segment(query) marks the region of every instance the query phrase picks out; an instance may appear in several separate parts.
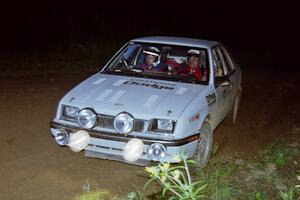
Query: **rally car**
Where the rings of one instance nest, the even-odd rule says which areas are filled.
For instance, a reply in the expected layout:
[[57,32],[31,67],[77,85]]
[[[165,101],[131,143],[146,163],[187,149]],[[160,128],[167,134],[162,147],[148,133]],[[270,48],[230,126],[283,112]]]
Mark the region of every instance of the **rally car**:
[[50,123],[51,132],[56,142],[62,146],[68,146],[75,151],[85,150],[85,156],[113,160],[140,165],[147,165],[154,161],[175,163],[179,161],[176,156],[181,154],[196,161],[199,167],[204,166],[208,160],[212,149],[214,129],[224,120],[233,125],[236,121],[242,91],[241,80],[241,69],[234,61],[226,48],[220,42],[187,38],[171,37],[145,37],[132,40],[127,43],[111,58],[107,64],[96,73],[78,85],[70,91],[60,100],[55,118]]

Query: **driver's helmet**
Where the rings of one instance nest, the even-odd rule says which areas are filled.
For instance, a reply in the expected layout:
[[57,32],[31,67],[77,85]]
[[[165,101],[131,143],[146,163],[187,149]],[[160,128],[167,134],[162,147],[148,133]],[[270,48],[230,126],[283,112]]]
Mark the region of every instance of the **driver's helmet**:
[[147,47],[147,49],[146,47],[144,51],[143,49],[143,54],[144,52],[145,56],[149,55],[154,56],[155,60],[154,61],[153,66],[157,66],[160,62],[160,56],[161,58],[160,54],[161,54],[159,49],[155,47]]

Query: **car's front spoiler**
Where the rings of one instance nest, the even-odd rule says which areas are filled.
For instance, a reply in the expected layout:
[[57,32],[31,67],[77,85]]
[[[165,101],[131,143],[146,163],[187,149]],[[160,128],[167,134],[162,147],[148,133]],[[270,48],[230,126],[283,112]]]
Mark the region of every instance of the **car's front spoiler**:
[[[142,137],[138,137],[140,139],[142,140],[144,144],[149,145],[155,143],[160,143],[166,146],[181,146],[189,143],[199,139],[199,134],[194,134],[196,135],[189,136],[185,138],[181,139],[170,140],[166,140],[158,139],[160,140],[155,139]],[[107,132],[95,130],[89,130],[91,129],[87,130],[91,137],[101,139],[113,141],[123,142],[127,142],[131,139],[136,137],[131,135],[123,135],[116,133]],[[76,131],[80,129],[82,128],[80,128],[75,126],[62,124],[57,122],[51,121],[50,124],[50,128],[59,129],[59,128],[63,128],[72,131]]]
[[139,158],[138,160],[133,162],[129,162],[124,159],[122,155],[109,154],[97,151],[93,151],[93,150],[86,149],[85,152],[85,156],[87,157],[96,158],[105,159],[109,160],[122,162],[124,163],[136,165],[141,166],[148,166],[155,162],[153,161]]

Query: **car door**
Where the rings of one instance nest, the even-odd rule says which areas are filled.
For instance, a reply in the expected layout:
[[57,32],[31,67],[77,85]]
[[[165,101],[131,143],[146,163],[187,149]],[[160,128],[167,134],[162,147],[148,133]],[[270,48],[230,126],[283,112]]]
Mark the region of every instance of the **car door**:
[[223,120],[226,115],[230,110],[232,106],[234,89],[235,89],[234,82],[235,77],[233,76],[234,74],[234,68],[230,66],[226,52],[224,53],[225,49],[221,46],[217,46],[212,49],[213,72],[214,70],[214,82],[216,97],[217,106],[216,113],[216,117],[217,123],[219,123]]
[[235,66],[235,65],[231,56],[227,50],[224,46],[220,46],[220,50],[224,58],[224,61],[227,67],[227,71],[228,71],[227,77],[228,77],[232,86],[232,93],[233,93],[230,97],[232,101],[232,103],[234,99],[239,86],[238,82],[239,80],[239,73],[238,75],[237,70]]
[[227,76],[230,82],[231,87],[231,91],[229,95],[228,96],[228,111],[232,111],[230,110],[233,109],[233,104],[238,92],[240,85],[239,81],[240,76],[240,72],[236,67],[234,63],[232,58],[227,50],[224,46],[220,46],[220,51],[222,52],[224,59],[224,61],[226,64],[228,72]]

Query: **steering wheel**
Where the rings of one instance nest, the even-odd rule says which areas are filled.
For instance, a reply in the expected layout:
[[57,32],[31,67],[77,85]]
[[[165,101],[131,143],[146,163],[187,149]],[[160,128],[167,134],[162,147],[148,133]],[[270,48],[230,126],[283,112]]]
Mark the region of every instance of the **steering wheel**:
[[195,80],[195,77],[193,73],[192,72],[182,71],[181,72],[177,72],[177,75],[183,76],[193,80]]

